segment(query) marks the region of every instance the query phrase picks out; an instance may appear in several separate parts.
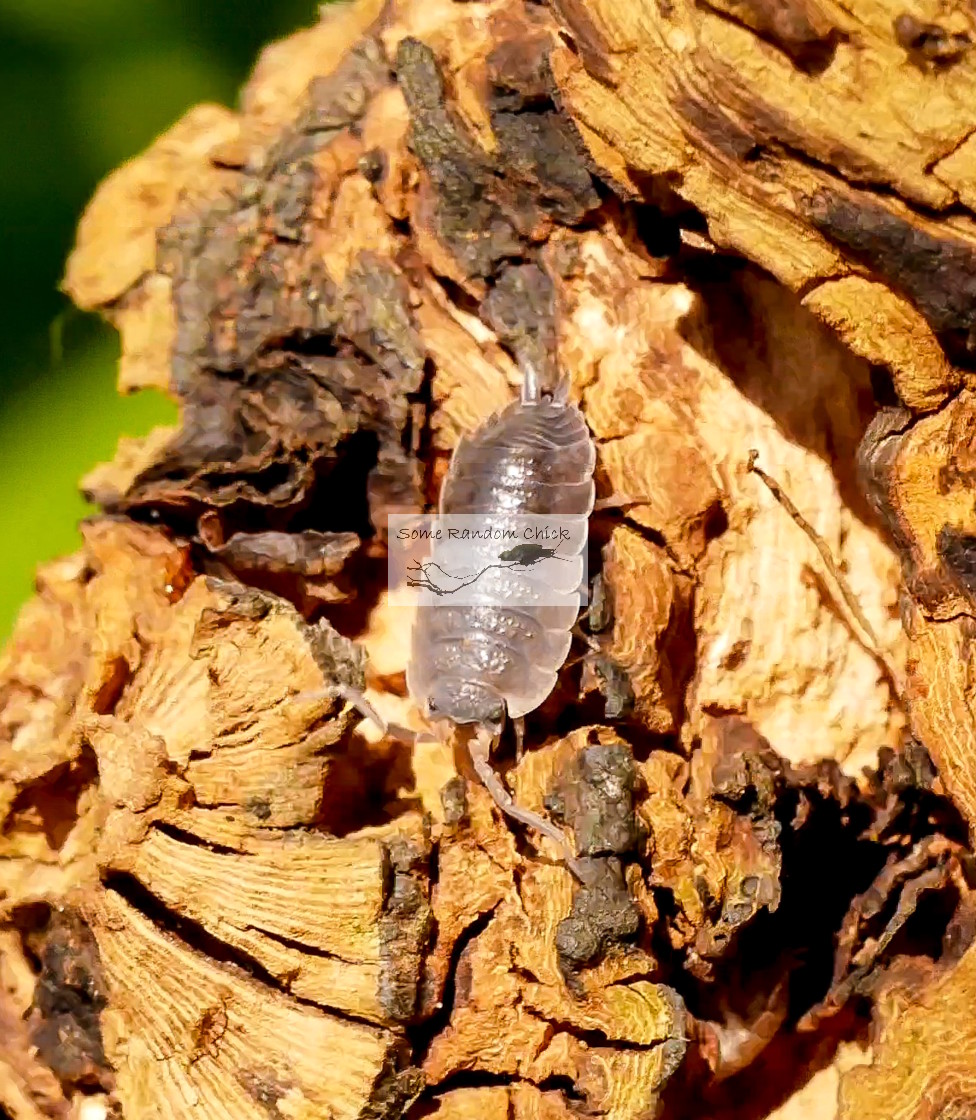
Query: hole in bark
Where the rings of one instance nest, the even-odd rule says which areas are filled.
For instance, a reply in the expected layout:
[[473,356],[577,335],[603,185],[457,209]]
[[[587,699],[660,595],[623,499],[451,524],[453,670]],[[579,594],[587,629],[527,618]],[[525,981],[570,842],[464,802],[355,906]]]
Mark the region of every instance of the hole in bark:
[[725,533],[729,527],[728,516],[721,502],[716,502],[705,512],[704,535],[706,542],[714,540]]
[[[716,1082],[698,1057],[688,1063],[679,1080],[667,1090],[673,1096],[676,1120],[732,1115],[741,1120],[767,1115],[830,1061],[841,1040],[866,1041],[873,984],[898,954],[933,958],[959,953],[952,941],[959,898],[954,884],[937,878],[942,840],[964,844],[967,832],[955,806],[925,787],[932,777],[923,765],[912,778],[913,751],[901,753],[885,752],[865,791],[833,789],[835,768],[825,765],[795,772],[790,785],[778,798],[775,811],[782,854],[781,899],[775,912],[764,911],[737,932],[726,955],[714,962],[709,976],[694,977],[684,969],[685,961],[660,940],[654,946],[668,965],[665,979],[681,993],[690,1012],[703,1023],[744,1023],[761,1032],[764,1017],[772,1013],[770,1039],[740,1072]],[[935,886],[918,894],[908,919],[875,961],[870,960],[835,1012],[815,1020],[812,1029],[796,1030],[796,1023],[835,990],[836,931],[850,928],[850,914],[857,914],[855,949],[880,936],[915,884],[927,878]],[[896,859],[907,868],[885,894],[879,885]],[[655,895],[664,923],[675,916],[674,900],[660,890]],[[914,861],[912,854],[927,837],[933,841],[933,856]],[[842,979],[859,973],[852,960],[842,972]],[[736,1110],[748,1085],[749,1108]]]
[[43,833],[48,846],[54,851],[60,850],[79,818],[79,802],[83,792],[97,779],[97,759],[90,747],[84,746],[75,760],[61,765],[20,791],[13,803],[3,831],[7,833]]
[[943,889],[930,891],[921,896],[916,908],[893,939],[888,951],[892,955],[926,956],[936,960],[941,959],[946,949],[946,936],[961,900],[958,888],[950,882]]
[[481,301],[472,295],[457,282],[447,276],[437,276],[437,281],[442,288],[448,301],[458,309],[474,316],[480,318]]
[[701,1056],[693,1052],[664,1088],[662,1114],[673,1120],[761,1120],[782,1105],[817,1073],[831,1063],[841,1043],[854,1042],[866,1047],[869,1043],[868,1020],[850,1008],[817,1032],[804,1035],[785,1030],[778,1033],[760,1055],[743,1070],[723,1081],[716,1083]]
[[331,836],[341,837],[364,827],[379,826],[389,822],[416,805],[416,799],[397,797],[398,790],[414,788],[411,754],[392,737],[372,743],[356,731],[347,736],[343,750],[332,758],[322,798],[313,826]]
[[269,344],[267,349],[298,356],[335,358],[339,353],[339,347],[336,342],[335,337],[331,332],[321,331],[301,332],[286,336],[273,344]]
[[53,910],[52,906],[46,902],[34,902],[15,906],[11,916],[11,923],[19,932],[24,953],[35,972],[40,972],[41,962],[36,949],[36,935],[48,926]]
[[337,447],[335,459],[321,464],[316,473],[316,479],[305,501],[303,511],[295,517],[289,527],[293,532],[308,529],[337,532],[351,531],[366,539],[373,535],[367,496],[367,477],[378,461],[379,439],[374,432],[359,430]]
[[702,301],[698,314],[689,316],[680,326],[685,341],[730,377],[741,393],[768,415],[789,439],[819,456],[831,467],[844,503],[864,524],[878,526],[878,521],[865,498],[857,477],[857,449],[876,410],[875,393],[877,383],[870,364],[854,355],[801,302],[798,297],[757,268],[714,258],[701,270],[689,275],[688,282]]
[[870,379],[875,403],[878,408],[895,407],[900,407],[901,403],[895,390],[893,381],[889,370],[882,366],[872,365],[870,371]]
[[670,257],[679,251],[681,244],[679,224],[666,216],[656,207],[649,205],[633,207],[635,232],[640,240],[652,257],[665,258]]

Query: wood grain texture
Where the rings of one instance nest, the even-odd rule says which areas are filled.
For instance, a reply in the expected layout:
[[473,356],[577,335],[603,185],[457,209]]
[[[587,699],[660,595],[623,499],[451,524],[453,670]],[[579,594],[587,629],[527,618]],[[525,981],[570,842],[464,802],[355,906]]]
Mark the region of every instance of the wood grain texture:
[[[81,221],[64,288],[120,329],[119,389],[162,388],[180,404],[180,424],[121,447],[82,482],[97,507],[78,554],[47,566],[0,662],[0,1107],[15,1120],[263,1117],[746,1120],[803,1116],[944,1120],[971,1099],[972,832],[976,829],[972,346],[976,324],[976,21],[968,6],[895,0],[549,0],[361,0],[264,51],[235,111],[200,105],[101,186]],[[591,522],[590,566],[600,591],[553,693],[528,720],[522,758],[505,739],[498,762],[517,802],[557,821],[588,871],[577,884],[551,841],[508,825],[472,774],[463,733],[405,744],[360,721],[341,697],[361,691],[386,719],[421,731],[404,689],[411,607],[386,581],[387,515],[432,504],[457,441],[514,397],[525,365],[567,380],[598,445],[598,493],[611,499]],[[794,501],[794,518],[748,468],[753,458]],[[867,628],[846,609],[837,573],[854,594]]]

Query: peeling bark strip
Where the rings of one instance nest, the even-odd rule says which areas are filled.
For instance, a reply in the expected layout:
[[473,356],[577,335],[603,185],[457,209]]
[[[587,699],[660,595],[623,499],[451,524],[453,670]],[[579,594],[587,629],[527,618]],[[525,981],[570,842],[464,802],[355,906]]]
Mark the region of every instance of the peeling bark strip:
[[387,865],[384,869],[387,892],[384,904],[384,915],[379,921],[380,956],[382,969],[379,988],[380,1003],[388,1019],[407,1023],[418,1013],[419,987],[424,955],[431,936],[431,911],[428,903],[429,887],[429,849],[426,843],[396,836],[386,848]]
[[[389,83],[389,72],[376,42],[367,41],[353,51],[333,75],[312,81],[300,116],[262,153],[240,162],[231,150],[220,158],[241,168],[231,189],[200,209],[180,209],[159,237],[157,268],[172,284],[175,329],[170,384],[184,408],[181,431],[123,478],[95,476],[88,493],[110,510],[158,512],[183,527],[200,518],[199,538],[230,569],[250,573],[271,566],[265,585],[288,592],[287,572],[295,574],[309,601],[342,597],[325,579],[335,571],[309,572],[298,556],[262,562],[246,543],[249,530],[275,531],[293,525],[296,515],[313,518],[312,530],[368,529],[366,501],[340,508],[321,499],[326,487],[345,489],[380,463],[383,484],[416,493],[416,471],[410,455],[410,395],[420,390],[425,356],[408,306],[409,286],[393,263],[362,245],[342,278],[328,275],[315,248],[316,206],[334,185],[317,155],[356,128],[372,97]],[[357,437],[356,454],[344,453],[345,469],[338,468],[338,449]],[[259,549],[275,538],[251,534]],[[244,283],[228,282],[228,277],[248,276]]]
[[461,267],[466,280],[492,277],[504,260],[525,255],[549,233],[549,218],[567,224],[576,224],[600,203],[572,126],[554,107],[544,40],[529,40],[527,45],[501,44],[487,57],[488,109],[496,147],[493,158],[488,158],[468,134],[446,103],[443,78],[432,50],[416,38],[402,39],[396,61],[397,77],[412,118],[411,142],[435,189],[436,231]]
[[[86,523],[81,551],[44,569],[0,666],[0,1110],[14,1120],[148,1119],[604,1120],[928,1120],[964,1110],[976,1093],[971,1020],[976,811],[975,400],[971,382],[976,229],[976,28],[972,11],[857,0],[849,10],[812,0],[489,0],[360,0],[264,52],[235,112],[202,105],[103,184],[82,221],[65,284],[78,304],[104,312],[122,332],[121,388],[162,387],[182,404],[180,427],[128,442],[83,484],[104,511]],[[385,512],[431,504],[456,441],[510,401],[524,367],[549,384],[564,370],[597,444],[599,490],[624,502],[593,517],[590,558],[599,591],[551,697],[529,719],[521,758],[502,742],[497,761],[519,805],[562,817],[592,875],[579,889],[548,841],[508,827],[471,774],[462,738],[404,744],[357,725],[341,696],[364,691],[386,720],[417,727],[402,688],[410,625],[385,588]],[[843,572],[893,674],[850,628],[831,580]],[[746,468],[752,451],[796,508],[795,522]]]

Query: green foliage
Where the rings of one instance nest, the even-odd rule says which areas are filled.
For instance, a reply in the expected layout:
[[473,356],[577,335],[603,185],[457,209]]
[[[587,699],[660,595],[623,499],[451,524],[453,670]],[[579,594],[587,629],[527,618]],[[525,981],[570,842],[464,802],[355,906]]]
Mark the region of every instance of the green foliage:
[[98,461],[111,457],[120,434],[138,435],[175,418],[175,408],[157,394],[145,393],[123,400],[114,391],[117,340],[110,328],[70,309],[57,289],[78,216],[100,179],[118,163],[134,155],[193,104],[205,100],[232,104],[262,44],[315,20],[315,0],[0,0],[0,151],[3,155],[0,177],[0,307],[4,324],[0,339],[0,638],[6,638],[18,609],[31,590],[35,564],[77,547],[76,522],[89,511],[77,491],[77,478]]
[[0,540],[4,541],[0,562],[0,623],[7,632],[18,607],[32,590],[33,569],[38,562],[71,550],[77,543],[76,523],[90,511],[77,489],[76,480],[96,461],[111,458],[120,432],[145,432],[158,423],[175,423],[177,411],[174,405],[155,392],[144,392],[122,399],[113,389],[118,346],[110,335],[92,339],[62,370],[8,396],[0,420]]

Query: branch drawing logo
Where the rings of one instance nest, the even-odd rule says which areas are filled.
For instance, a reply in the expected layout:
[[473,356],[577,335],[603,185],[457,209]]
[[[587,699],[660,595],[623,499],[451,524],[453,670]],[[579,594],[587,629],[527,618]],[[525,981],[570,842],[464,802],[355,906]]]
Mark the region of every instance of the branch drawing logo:
[[568,558],[558,555],[555,549],[532,543],[523,543],[500,552],[497,563],[487,564],[475,573],[456,574],[449,571],[434,560],[424,562],[414,561],[407,568],[407,586],[422,588],[440,596],[453,594],[475,583],[489,571],[496,569],[524,571],[546,559],[555,559],[565,562]]

